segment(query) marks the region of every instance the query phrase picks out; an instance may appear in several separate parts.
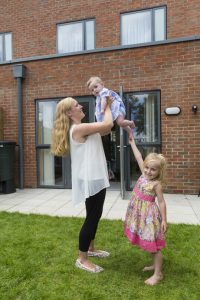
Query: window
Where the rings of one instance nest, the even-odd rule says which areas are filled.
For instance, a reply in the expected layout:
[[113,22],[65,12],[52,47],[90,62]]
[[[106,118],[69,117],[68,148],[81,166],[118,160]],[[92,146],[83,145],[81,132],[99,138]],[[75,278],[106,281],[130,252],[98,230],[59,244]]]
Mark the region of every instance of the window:
[[[149,152],[155,152],[159,153],[161,149],[160,111],[160,91],[153,91],[151,92],[129,93],[125,93],[124,95],[128,108],[131,118],[135,123],[134,134],[135,140],[142,154],[144,159]],[[140,174],[140,170],[132,153],[132,151],[129,144],[128,149],[129,149],[127,157],[128,164],[127,169],[127,189],[131,190],[134,185]]]
[[0,33],[0,62],[5,61],[13,60],[12,59],[12,34],[10,33]]
[[121,44],[124,45],[136,44],[145,43],[164,40],[166,39],[166,7],[160,7],[131,13],[126,13],[121,16]]
[[[71,188],[71,165],[70,156],[68,155],[61,157],[57,157],[53,155],[50,151],[50,147],[52,135],[52,131],[56,106],[60,99],[49,99],[45,100],[36,100],[36,141],[37,163],[37,168],[38,186],[41,187]],[[89,122],[94,121],[94,115],[95,103],[92,96],[86,97],[75,97],[78,101],[83,107],[85,115],[83,122]]]
[[59,24],[57,27],[57,52],[60,53],[65,53],[81,51],[87,50],[91,50],[95,48],[95,21],[93,20],[86,20],[82,21],[64,24]]

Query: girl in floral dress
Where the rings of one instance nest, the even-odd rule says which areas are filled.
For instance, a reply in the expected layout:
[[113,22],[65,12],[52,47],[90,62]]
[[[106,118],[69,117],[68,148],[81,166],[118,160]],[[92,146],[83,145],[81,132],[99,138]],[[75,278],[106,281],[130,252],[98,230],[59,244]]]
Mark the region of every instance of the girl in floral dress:
[[[162,154],[152,153],[148,154],[145,160],[143,162],[142,156],[135,143],[134,139],[129,140],[132,150],[142,173],[135,186],[132,193],[132,196],[128,205],[125,220],[124,232],[130,242],[153,255],[153,264],[144,268],[143,271],[154,271],[153,275],[145,281],[146,284],[151,285],[155,285],[163,278],[162,269],[162,265],[163,259],[161,249],[165,247],[165,239],[164,235],[167,229],[166,206],[162,190],[162,185],[166,164],[166,160]],[[157,198],[158,205],[154,200]]]

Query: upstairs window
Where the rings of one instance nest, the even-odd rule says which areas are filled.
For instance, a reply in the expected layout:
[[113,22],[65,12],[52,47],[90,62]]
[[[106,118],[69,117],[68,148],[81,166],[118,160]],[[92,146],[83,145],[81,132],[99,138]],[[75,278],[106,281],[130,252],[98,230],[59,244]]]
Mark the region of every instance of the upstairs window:
[[59,54],[64,53],[74,52],[87,50],[91,50],[95,48],[95,21],[92,19],[88,20],[85,20],[76,22],[61,24],[60,23],[57,27],[57,51]]
[[13,60],[12,59],[12,34],[10,33],[0,33],[0,62],[5,61]]
[[130,13],[126,13],[121,15],[121,44],[124,45],[147,43],[157,41],[161,41],[166,39],[166,7],[156,7],[158,8],[149,9]]

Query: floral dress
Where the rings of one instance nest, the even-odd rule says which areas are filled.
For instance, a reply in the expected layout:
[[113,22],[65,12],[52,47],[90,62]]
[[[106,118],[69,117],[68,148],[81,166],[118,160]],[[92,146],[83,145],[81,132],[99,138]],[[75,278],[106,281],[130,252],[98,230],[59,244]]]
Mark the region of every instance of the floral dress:
[[156,195],[153,189],[153,182],[145,178],[144,175],[141,175],[136,184],[133,190],[132,195],[127,210],[125,220],[124,232],[130,242],[149,252],[154,253],[165,247],[165,240],[164,235],[161,230],[161,216],[160,211],[155,201]]

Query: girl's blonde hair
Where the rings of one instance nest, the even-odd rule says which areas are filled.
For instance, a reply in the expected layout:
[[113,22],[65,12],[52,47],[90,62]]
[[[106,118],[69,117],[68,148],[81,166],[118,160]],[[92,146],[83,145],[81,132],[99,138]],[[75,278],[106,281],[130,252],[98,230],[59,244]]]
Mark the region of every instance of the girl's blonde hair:
[[159,167],[159,173],[156,179],[162,183],[164,183],[165,177],[165,172],[167,164],[165,157],[161,154],[155,153],[149,153],[146,157],[144,161],[144,168],[150,161],[154,161],[158,163]]
[[71,121],[68,115],[67,114],[68,111],[69,113],[75,100],[69,97],[62,100],[57,104],[56,109],[54,125],[53,127],[52,134],[51,153],[55,155],[56,156],[62,156],[67,154],[70,152],[69,135],[69,131],[71,123]]
[[90,87],[90,85],[95,83],[99,83],[103,84],[103,82],[100,77],[94,76],[90,77],[90,78],[87,82],[87,84],[86,84],[89,89]]

